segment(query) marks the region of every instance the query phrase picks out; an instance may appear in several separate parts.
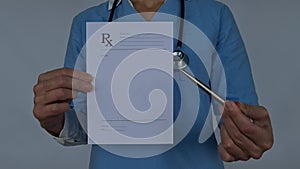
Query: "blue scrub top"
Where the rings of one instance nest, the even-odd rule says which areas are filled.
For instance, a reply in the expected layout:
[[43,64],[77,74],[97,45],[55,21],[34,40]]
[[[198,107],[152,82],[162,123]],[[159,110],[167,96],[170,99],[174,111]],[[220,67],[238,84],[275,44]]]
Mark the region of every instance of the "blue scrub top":
[[[227,100],[238,100],[248,104],[257,105],[258,101],[254,86],[249,62],[245,47],[231,12],[228,7],[219,2],[211,0],[185,0],[186,12],[185,19],[197,26],[208,38],[214,46],[218,53],[223,64],[226,77],[227,89]],[[177,146],[162,154],[146,158],[130,158],[118,156],[107,151],[96,145],[92,146],[90,165],[90,169],[117,169],[121,168],[132,169],[137,169],[141,168],[146,169],[219,169],[224,168],[218,153],[217,143],[213,134],[206,142],[199,144],[198,139],[209,110],[210,96],[201,90],[199,90],[201,101],[200,105],[201,109],[199,110],[196,122],[191,130],[188,134]],[[109,16],[108,4],[107,2],[98,6],[90,8],[76,16],[73,21],[65,60],[65,67],[74,68],[78,56],[86,41],[86,22],[106,22]],[[190,66],[194,74],[198,77],[209,86],[209,78],[202,63],[194,57],[196,55],[187,46],[183,46],[183,50],[190,56]],[[180,16],[180,0],[167,0],[157,12]],[[137,13],[127,0],[123,0],[116,9],[114,19]],[[174,87],[174,105],[180,104],[180,95],[178,91],[178,87]],[[179,108],[174,106],[175,117]],[[186,98],[191,100],[194,98]]]

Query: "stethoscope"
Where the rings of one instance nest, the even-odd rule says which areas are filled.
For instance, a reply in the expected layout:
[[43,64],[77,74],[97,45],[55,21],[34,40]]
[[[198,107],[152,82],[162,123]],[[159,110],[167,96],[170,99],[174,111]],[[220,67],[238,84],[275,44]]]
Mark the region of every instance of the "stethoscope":
[[[176,70],[180,71],[184,74],[191,80],[195,83],[201,88],[207,92],[219,102],[224,105],[225,104],[225,100],[222,98],[203,83],[199,80],[197,79],[185,70],[186,67],[188,66],[189,60],[188,56],[181,50],[182,48],[182,41],[184,25],[185,15],[185,0],[180,0],[181,6],[180,14],[181,18],[180,21],[180,25],[177,42],[176,48],[173,52],[173,64],[174,70]],[[108,22],[112,22],[117,5],[119,1],[120,0],[114,0],[114,2],[111,11],[108,21]]]

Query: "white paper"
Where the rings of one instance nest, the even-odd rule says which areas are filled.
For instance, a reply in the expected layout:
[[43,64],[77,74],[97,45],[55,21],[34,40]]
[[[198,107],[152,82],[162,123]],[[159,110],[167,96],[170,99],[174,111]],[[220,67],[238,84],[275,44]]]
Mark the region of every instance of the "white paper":
[[173,144],[173,58],[172,54],[173,48],[173,26],[172,22],[123,22],[101,23],[92,22],[87,24],[87,41],[86,45],[87,59],[87,72],[95,77],[93,84],[95,86],[94,91],[87,94],[87,127],[89,139],[88,144]]

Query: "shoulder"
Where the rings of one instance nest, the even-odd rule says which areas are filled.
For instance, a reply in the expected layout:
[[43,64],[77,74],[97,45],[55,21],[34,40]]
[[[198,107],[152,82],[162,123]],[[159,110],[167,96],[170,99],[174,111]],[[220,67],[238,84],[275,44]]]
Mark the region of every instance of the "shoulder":
[[233,18],[230,11],[229,7],[225,4],[221,2],[213,0],[186,0],[187,16],[186,18],[195,25],[203,31],[210,39],[212,41],[216,42],[217,37],[222,26],[222,25]]
[[97,6],[91,7],[81,12],[74,17],[72,23],[70,35],[70,39],[77,41],[81,46],[85,44],[86,23],[89,22],[103,22],[107,21],[108,16],[110,11],[108,9],[108,2],[105,2]]
[[107,1],[97,6],[91,7],[81,12],[74,17],[73,22],[77,23],[88,22],[92,22],[99,21],[97,22],[106,21],[108,17],[110,11],[108,9],[108,3]]
[[220,10],[224,8],[227,8],[227,5],[222,2],[214,0],[189,0],[193,3],[197,5],[195,6],[203,7],[214,10]]
[[225,4],[221,2],[214,0],[191,0],[187,1],[190,2],[190,7],[191,7],[193,12],[197,12],[197,11],[203,15],[203,14],[206,15],[215,16],[219,17],[221,15],[225,12],[230,12],[230,11],[229,7]]
[[220,28],[220,26],[225,24],[226,25],[230,26],[231,25],[235,22],[234,17],[229,7],[225,4],[221,2],[213,0],[189,0],[190,4],[189,6],[190,14],[193,19],[194,20],[199,23],[202,23],[206,25],[209,25],[213,28]]

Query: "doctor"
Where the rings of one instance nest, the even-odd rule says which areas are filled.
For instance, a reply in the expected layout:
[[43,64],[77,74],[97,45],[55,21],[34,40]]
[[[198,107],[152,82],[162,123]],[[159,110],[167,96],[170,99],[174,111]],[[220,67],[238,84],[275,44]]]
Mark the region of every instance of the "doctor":
[[[221,142],[218,146],[213,135],[209,140],[202,144],[197,143],[197,139],[193,138],[193,133],[189,134],[182,142],[172,149],[162,154],[153,157],[136,159],[117,156],[106,151],[96,145],[92,147],[90,168],[103,168],[107,169],[126,168],[136,169],[141,168],[150,169],[183,169],[210,168],[219,169],[224,168],[221,160],[231,162],[240,160],[245,161],[251,158],[260,159],[263,153],[271,148],[273,144],[273,136],[270,118],[267,109],[258,105],[258,101],[254,86],[247,54],[236,24],[230,11],[224,4],[211,0],[184,0],[185,4],[185,19],[196,25],[202,30],[215,46],[224,66],[227,80],[228,101],[232,98],[238,98],[238,102],[227,101],[225,105],[223,116],[223,122],[221,126]],[[107,21],[110,14],[113,1],[109,1],[98,6],[90,8],[76,16],[73,21],[72,27],[65,60],[65,68],[50,71],[40,75],[37,83],[34,87],[34,115],[39,121],[42,127],[51,134],[61,143],[65,145],[77,145],[86,143],[86,136],[78,122],[74,110],[70,109],[70,102],[77,96],[77,92],[88,92],[92,90],[91,80],[94,78],[90,75],[79,71],[73,70],[75,63],[80,51],[85,43],[85,23],[92,21]],[[180,0],[120,0],[116,8],[114,19],[131,14],[139,13],[143,16],[145,20],[151,20],[156,12],[172,14],[177,16],[180,15]],[[198,119],[198,126],[203,126],[203,121]],[[193,132],[199,130],[190,130]]]

